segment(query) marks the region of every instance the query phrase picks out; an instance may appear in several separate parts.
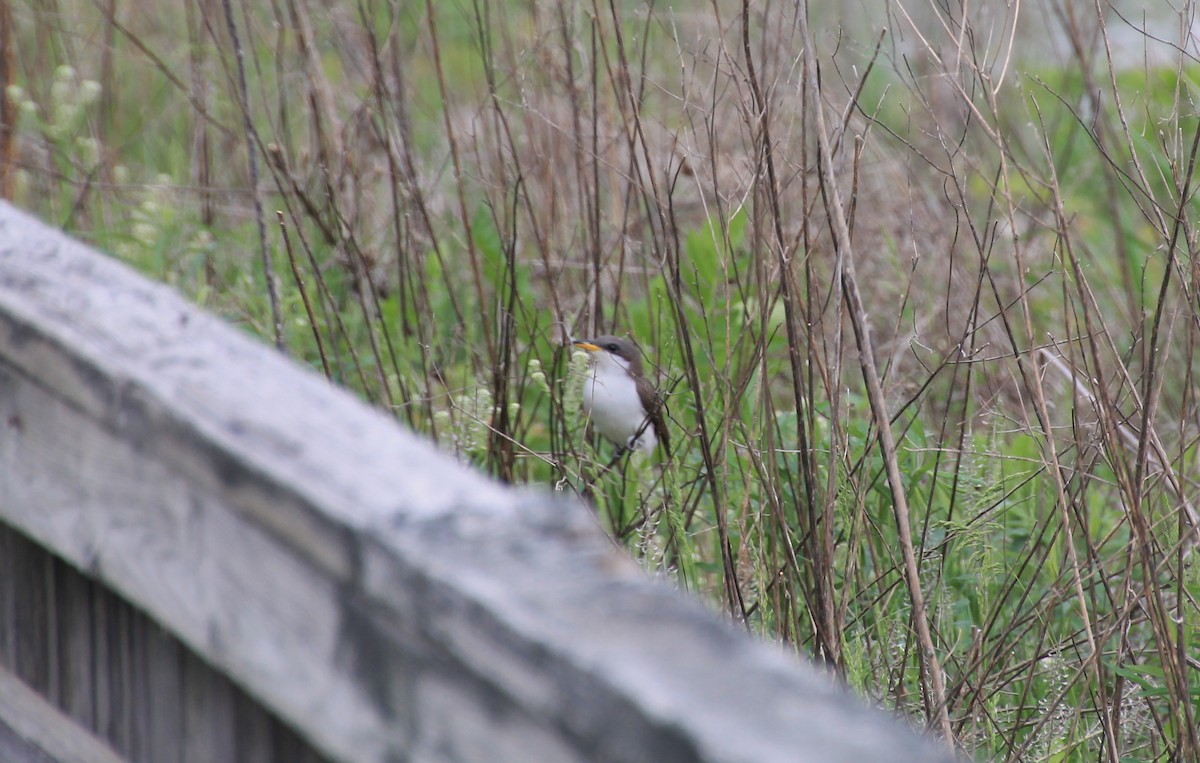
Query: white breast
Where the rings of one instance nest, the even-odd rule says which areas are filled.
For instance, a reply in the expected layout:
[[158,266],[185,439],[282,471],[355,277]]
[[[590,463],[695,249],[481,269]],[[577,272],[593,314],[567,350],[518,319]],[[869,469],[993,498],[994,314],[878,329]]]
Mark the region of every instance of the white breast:
[[633,446],[648,454],[653,452],[657,444],[657,439],[652,425],[647,423],[635,383],[617,359],[605,352],[596,353],[596,362],[585,379],[583,389],[583,407],[595,430],[611,441],[623,446],[630,446],[629,439],[642,430],[641,435]]

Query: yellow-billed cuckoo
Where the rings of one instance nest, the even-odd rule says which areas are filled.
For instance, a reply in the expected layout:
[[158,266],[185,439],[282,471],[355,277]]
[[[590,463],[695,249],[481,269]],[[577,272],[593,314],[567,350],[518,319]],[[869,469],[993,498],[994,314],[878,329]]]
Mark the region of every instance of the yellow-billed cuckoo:
[[573,344],[589,353],[589,370],[583,386],[583,408],[596,432],[625,449],[637,449],[651,455],[660,442],[665,455],[669,455],[669,440],[663,412],[663,404],[654,387],[643,373],[640,349],[632,340],[606,335],[588,340],[575,340]]

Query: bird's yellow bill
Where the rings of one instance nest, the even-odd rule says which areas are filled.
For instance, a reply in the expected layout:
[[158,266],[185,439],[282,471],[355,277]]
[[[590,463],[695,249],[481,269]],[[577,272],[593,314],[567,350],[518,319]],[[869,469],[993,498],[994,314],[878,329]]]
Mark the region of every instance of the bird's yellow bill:
[[596,352],[600,351],[600,347],[594,344],[582,341],[573,341],[574,345],[584,350],[591,352]]

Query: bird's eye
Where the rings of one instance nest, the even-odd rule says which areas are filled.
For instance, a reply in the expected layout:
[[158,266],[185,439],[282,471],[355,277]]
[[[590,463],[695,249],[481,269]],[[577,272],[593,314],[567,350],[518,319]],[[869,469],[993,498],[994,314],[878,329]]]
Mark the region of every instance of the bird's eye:
[[607,350],[611,352],[616,352],[618,349],[618,345],[615,343],[609,343],[606,347]]

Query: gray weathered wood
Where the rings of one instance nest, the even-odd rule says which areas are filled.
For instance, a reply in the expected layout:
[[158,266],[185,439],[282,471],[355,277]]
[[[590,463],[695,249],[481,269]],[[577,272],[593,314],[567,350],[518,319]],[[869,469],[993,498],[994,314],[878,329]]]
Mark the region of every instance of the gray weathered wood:
[[[739,632],[664,585],[652,582],[607,543],[584,508],[546,493],[506,489],[463,467],[310,372],[117,264],[0,203],[0,426],[0,518],[137,605],[324,753],[344,761],[907,761],[950,757],[880,711],[868,709],[808,666]],[[158,679],[185,707],[157,711],[184,741],[178,760],[230,754],[238,734],[232,709],[201,724],[186,705],[223,687],[185,671]],[[126,716],[134,710],[118,703],[98,722],[136,749],[157,732]],[[91,647],[91,659],[121,659],[133,634],[118,620],[94,625],[111,639]],[[111,671],[98,691],[121,692],[125,671]],[[262,729],[247,726],[241,734],[254,749],[266,749]],[[71,660],[86,659],[89,650],[69,642],[59,646]]]
[[6,763],[127,763],[97,738],[83,730],[10,672],[0,667],[0,759]]
[[79,575],[59,574],[56,578],[55,597],[61,608],[57,638],[57,658],[60,676],[59,684],[51,696],[54,702],[69,715],[89,729],[95,725],[94,703],[95,693],[92,678],[93,654],[93,614],[91,605],[94,587]]

